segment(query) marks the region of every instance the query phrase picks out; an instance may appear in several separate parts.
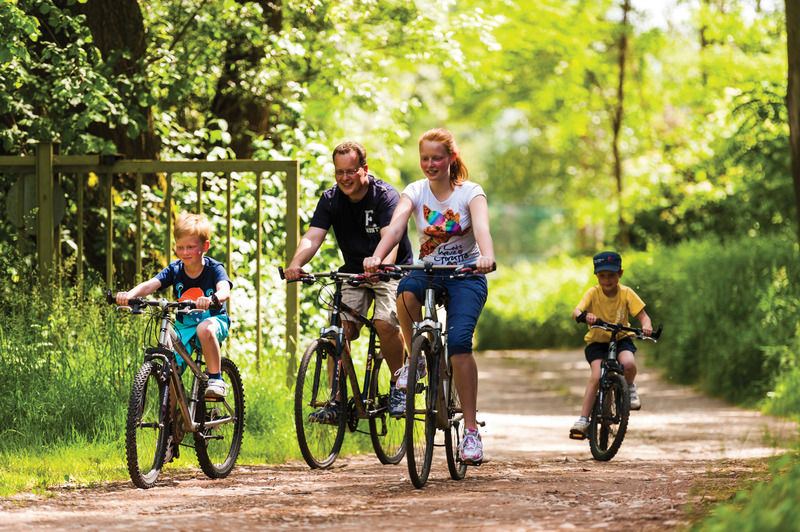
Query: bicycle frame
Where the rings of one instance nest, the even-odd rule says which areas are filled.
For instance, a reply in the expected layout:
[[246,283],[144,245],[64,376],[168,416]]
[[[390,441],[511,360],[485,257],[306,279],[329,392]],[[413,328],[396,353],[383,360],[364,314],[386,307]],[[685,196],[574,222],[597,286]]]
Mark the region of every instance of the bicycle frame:
[[[344,280],[340,278],[333,278],[336,286],[329,325],[320,330],[320,339],[333,340],[335,356],[339,359],[334,361],[336,365],[332,385],[332,398],[337,396],[340,371],[344,371],[350,383],[354,397],[360,397],[360,401],[354,401],[356,414],[359,419],[367,419],[371,417],[366,408],[368,391],[371,383],[374,355],[380,347],[376,329],[370,320],[342,302],[341,291]],[[343,311],[368,328],[370,332],[363,386],[363,390],[359,387],[355,369],[350,352],[349,341],[345,338],[341,315]],[[315,374],[315,384],[317,384],[319,376]]]
[[[197,406],[199,387],[199,380],[208,381],[208,376],[201,370],[199,365],[202,358],[202,349],[197,345],[195,349],[197,361],[192,360],[191,356],[184,347],[173,327],[167,302],[162,300],[158,303],[160,326],[158,347],[146,349],[145,361],[157,359],[163,363],[163,367],[168,371],[170,396],[176,399],[184,424],[185,432],[196,432],[231,422],[229,417],[207,422],[198,422],[194,421]],[[176,360],[172,353],[177,353],[196,377],[194,381],[190,396],[188,397],[181,380],[181,374],[178,370]],[[161,420],[168,419],[169,402],[161,405]],[[232,418],[234,413],[226,401],[221,397],[218,402],[223,404]],[[175,313],[189,314],[194,311],[183,311],[179,309]],[[212,401],[210,397],[205,401]]]

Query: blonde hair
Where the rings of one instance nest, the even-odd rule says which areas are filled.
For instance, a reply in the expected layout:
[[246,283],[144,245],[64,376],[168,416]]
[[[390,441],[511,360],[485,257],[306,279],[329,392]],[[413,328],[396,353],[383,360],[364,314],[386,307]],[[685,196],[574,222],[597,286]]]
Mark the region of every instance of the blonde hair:
[[419,139],[420,147],[424,141],[436,142],[442,144],[447,151],[448,155],[455,156],[450,165],[449,171],[451,183],[458,184],[468,180],[468,171],[461,157],[453,135],[449,130],[441,128],[435,128],[425,132]]
[[178,215],[173,233],[175,240],[188,236],[193,236],[198,238],[204,242],[210,240],[211,225],[208,219],[204,215],[185,212]]

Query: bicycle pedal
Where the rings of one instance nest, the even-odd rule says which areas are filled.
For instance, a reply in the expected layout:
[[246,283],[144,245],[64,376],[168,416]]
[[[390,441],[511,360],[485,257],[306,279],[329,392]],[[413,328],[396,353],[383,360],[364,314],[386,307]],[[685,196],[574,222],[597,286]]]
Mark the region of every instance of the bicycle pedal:
[[577,440],[583,440],[587,438],[587,436],[583,433],[575,430],[571,430],[569,436],[570,439]]

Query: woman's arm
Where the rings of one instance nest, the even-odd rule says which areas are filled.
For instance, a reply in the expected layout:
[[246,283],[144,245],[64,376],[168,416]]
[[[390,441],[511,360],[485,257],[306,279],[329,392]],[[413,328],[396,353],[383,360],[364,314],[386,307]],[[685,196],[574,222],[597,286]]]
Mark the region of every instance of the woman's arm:
[[400,199],[394,211],[390,224],[381,231],[382,237],[371,257],[366,257],[363,263],[365,272],[370,273],[374,273],[385,258],[399,242],[407,225],[413,209],[413,204],[410,198],[405,195],[401,195]]
[[478,195],[469,202],[472,227],[481,255],[476,262],[476,267],[480,273],[487,273],[491,271],[495,263],[495,259],[491,234],[490,235],[488,204],[486,196],[482,195]]

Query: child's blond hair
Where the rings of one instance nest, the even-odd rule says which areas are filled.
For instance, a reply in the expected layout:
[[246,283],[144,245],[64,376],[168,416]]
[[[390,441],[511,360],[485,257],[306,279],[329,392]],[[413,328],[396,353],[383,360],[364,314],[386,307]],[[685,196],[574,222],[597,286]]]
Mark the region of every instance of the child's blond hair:
[[210,240],[211,225],[208,219],[204,215],[185,212],[178,215],[173,233],[175,240],[188,236],[194,236],[204,242]]

